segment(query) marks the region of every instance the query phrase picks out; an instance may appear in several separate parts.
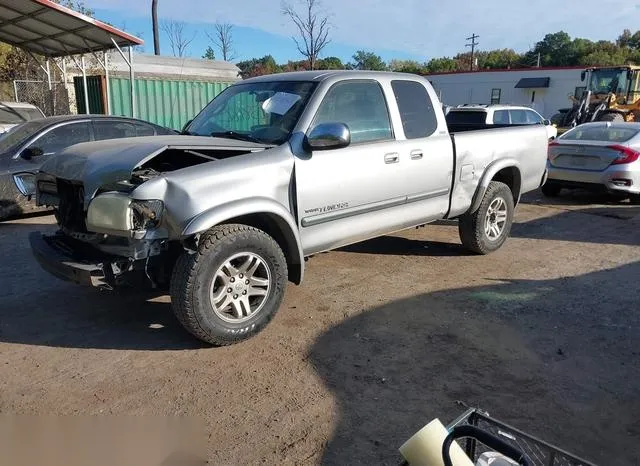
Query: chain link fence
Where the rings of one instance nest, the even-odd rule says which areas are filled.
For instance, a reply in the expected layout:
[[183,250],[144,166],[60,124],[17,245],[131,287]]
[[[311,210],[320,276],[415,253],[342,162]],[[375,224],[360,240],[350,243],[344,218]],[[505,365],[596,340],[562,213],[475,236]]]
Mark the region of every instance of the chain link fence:
[[70,114],[70,105],[68,91],[63,82],[53,82],[51,91],[47,81],[27,80],[14,80],[13,82],[16,101],[30,103],[40,108],[46,116],[65,115]]

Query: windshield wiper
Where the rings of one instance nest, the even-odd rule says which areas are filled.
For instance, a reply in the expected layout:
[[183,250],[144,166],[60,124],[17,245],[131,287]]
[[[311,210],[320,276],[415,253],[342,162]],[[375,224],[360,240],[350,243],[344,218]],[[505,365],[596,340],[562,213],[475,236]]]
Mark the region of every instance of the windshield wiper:
[[249,135],[245,134],[238,133],[234,131],[226,131],[222,132],[214,132],[209,135],[215,137],[220,137],[257,143],[261,144],[265,144],[265,142],[258,139]]

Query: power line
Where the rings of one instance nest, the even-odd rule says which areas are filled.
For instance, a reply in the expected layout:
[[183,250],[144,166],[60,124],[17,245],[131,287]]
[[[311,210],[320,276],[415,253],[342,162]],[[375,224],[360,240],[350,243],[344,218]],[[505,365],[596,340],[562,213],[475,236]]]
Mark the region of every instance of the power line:
[[471,63],[470,70],[472,71],[474,70],[475,58],[475,49],[479,44],[480,43],[476,41],[480,36],[473,33],[471,37],[466,38],[466,41],[470,41],[470,43],[466,43],[466,47],[471,47]]

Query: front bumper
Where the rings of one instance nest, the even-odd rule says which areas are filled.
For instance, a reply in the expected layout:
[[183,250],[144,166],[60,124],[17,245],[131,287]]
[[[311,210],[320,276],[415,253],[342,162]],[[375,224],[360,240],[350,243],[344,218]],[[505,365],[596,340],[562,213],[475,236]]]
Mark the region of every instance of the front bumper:
[[30,243],[33,255],[43,269],[60,279],[82,285],[108,289],[112,289],[115,279],[112,267],[112,262],[106,257],[99,257],[92,255],[88,255],[82,258],[78,257],[79,253],[73,246],[60,235],[44,235],[39,232],[32,232],[29,236]]

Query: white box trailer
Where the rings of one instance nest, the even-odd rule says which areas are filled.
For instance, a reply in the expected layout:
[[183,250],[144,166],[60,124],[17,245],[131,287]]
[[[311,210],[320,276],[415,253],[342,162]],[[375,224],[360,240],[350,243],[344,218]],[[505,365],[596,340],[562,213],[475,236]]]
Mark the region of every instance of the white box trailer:
[[444,104],[450,106],[469,104],[507,104],[528,106],[533,108],[546,118],[551,118],[561,108],[567,108],[573,106],[568,96],[581,93],[585,86],[580,77],[584,67],[570,67],[568,68],[540,68],[505,70],[483,70],[471,72],[461,72],[430,74],[426,76],[431,82]]

